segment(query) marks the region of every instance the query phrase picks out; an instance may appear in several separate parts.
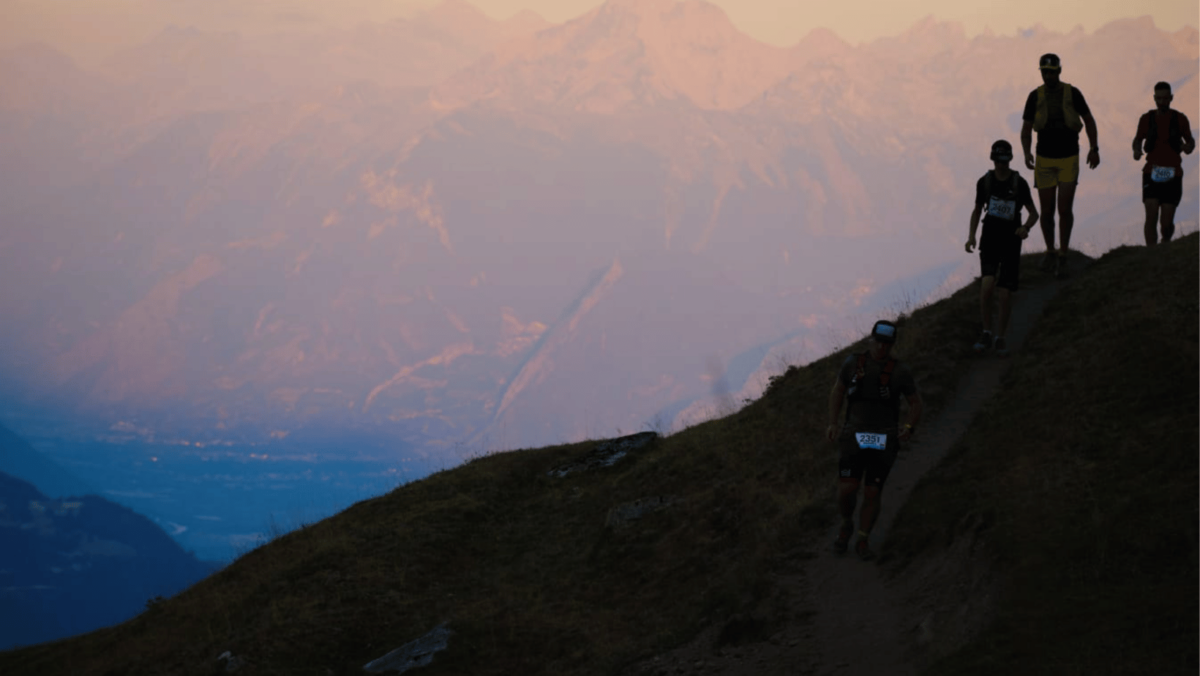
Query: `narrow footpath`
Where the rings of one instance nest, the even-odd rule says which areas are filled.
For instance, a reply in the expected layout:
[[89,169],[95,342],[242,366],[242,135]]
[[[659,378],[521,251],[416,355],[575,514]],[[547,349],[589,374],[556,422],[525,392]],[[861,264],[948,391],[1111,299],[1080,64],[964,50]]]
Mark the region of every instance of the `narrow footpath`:
[[[626,675],[711,674],[729,676],[907,676],[916,674],[921,665],[913,663],[920,653],[913,648],[922,641],[919,612],[905,603],[910,587],[888,583],[877,563],[860,561],[852,552],[839,556],[831,550],[841,520],[829,524],[827,536],[819,540],[786,571],[774,579],[780,595],[789,604],[788,620],[764,641],[716,649],[719,627],[708,629],[686,645],[628,668]],[[1011,360],[982,355],[959,383],[954,400],[938,413],[901,452],[882,494],[882,510],[870,540],[877,553],[886,541],[894,518],[921,477],[940,462],[967,429],[978,410],[998,388]],[[1046,305],[1068,281],[1049,281],[1038,286],[1022,288],[1014,304],[1007,338],[1012,353],[1019,352]],[[1075,278],[1086,264],[1085,259],[1073,256]]]

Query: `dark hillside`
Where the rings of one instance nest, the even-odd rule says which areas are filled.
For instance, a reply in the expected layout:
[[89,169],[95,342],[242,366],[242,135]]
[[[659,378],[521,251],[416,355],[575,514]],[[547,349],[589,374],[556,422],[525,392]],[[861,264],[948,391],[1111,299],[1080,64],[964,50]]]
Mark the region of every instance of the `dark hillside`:
[[949,458],[921,482],[898,516],[891,536],[894,574],[901,576],[922,559],[944,556],[956,539],[977,538],[977,550],[988,552],[1001,582],[994,621],[980,638],[935,665],[932,674],[1197,674],[1198,588],[1200,403],[1198,235],[1192,234],[1164,248],[1118,248],[1103,257],[1052,301],[1021,354],[1016,356],[1002,389],[980,414]]
[[[823,436],[829,389],[838,366],[855,346],[777,377],[764,396],[738,412],[660,440],[609,467],[554,477],[548,471],[590,454],[595,442],[489,455],[364,502],[250,552],[220,572],[125,624],[67,641],[0,654],[0,673],[58,674],[210,674],[223,668],[217,657],[229,650],[253,674],[361,674],[362,665],[446,622],[455,633],[448,647],[423,674],[613,674],[635,661],[684,642],[705,627],[729,627],[738,641],[756,641],[772,634],[774,624],[795,619],[796,605],[773,587],[772,572],[803,557],[809,542],[832,519],[835,457]],[[896,354],[907,361],[919,379],[933,417],[973,362],[967,346],[975,339],[978,285],[973,283],[950,298],[904,316]],[[1029,271],[1022,283],[1047,284],[1045,276]],[[1031,255],[1025,269],[1037,267]]]
[[[255,674],[360,674],[362,665],[448,621],[456,636],[427,674],[604,674],[687,639],[699,629],[751,610],[768,619],[791,611],[773,604],[769,572],[799,551],[806,537],[830,517],[835,459],[823,437],[829,387],[848,349],[777,377],[765,396],[735,414],[682,431],[611,467],[554,478],[547,471],[588,454],[595,442],[490,455],[413,483],[283,537],[240,558],[224,570],[127,623],[72,640],[0,654],[0,672],[52,674],[211,674],[225,650],[245,660]],[[897,354],[908,359],[933,408],[947,399],[970,361],[966,347],[974,339],[977,286],[971,285],[951,298],[905,316]],[[635,520],[623,520],[637,502],[660,507]]]

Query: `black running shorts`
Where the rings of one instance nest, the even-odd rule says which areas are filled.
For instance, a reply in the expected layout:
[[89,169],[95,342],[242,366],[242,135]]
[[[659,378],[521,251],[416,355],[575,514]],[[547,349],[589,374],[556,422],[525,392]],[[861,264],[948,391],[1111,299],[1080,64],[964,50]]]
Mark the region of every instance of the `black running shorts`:
[[1143,201],[1152,199],[1157,200],[1160,205],[1171,205],[1178,206],[1182,196],[1182,174],[1178,172],[1173,179],[1163,182],[1152,181],[1149,174],[1143,174]]
[[981,277],[996,277],[997,286],[1014,292],[1018,290],[1021,245],[1021,241],[1014,236],[1015,246],[1008,242],[1003,242],[998,245],[993,244],[980,249]]
[[852,431],[843,430],[839,443],[839,479],[865,480],[867,485],[882,488],[896,459],[899,445],[895,432],[889,433],[885,450],[860,448]]

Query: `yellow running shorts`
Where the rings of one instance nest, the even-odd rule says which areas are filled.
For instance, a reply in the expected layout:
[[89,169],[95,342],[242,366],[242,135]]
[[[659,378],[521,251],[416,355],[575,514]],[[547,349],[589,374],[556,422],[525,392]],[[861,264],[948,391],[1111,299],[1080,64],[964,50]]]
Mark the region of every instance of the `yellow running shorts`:
[[1054,187],[1061,183],[1068,184],[1078,183],[1079,171],[1079,154],[1066,158],[1046,158],[1039,155],[1035,159],[1034,182],[1036,190]]

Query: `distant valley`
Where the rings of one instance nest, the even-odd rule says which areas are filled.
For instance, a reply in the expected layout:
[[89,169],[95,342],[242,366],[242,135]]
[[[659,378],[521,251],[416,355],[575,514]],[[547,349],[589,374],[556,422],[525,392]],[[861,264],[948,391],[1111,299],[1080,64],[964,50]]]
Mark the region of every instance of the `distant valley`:
[[0,426],[0,471],[29,483],[48,499],[71,501],[90,494],[127,506],[172,537],[183,548],[207,563],[223,564],[283,534],[322,519],[354,503],[381,494],[404,483],[465,460],[465,455],[430,465],[413,459],[387,440],[358,437],[342,439],[343,446],[327,441],[318,444],[194,445],[177,438],[150,442],[128,433],[70,428],[64,419],[45,416],[18,419],[22,427],[31,431],[27,440]]

